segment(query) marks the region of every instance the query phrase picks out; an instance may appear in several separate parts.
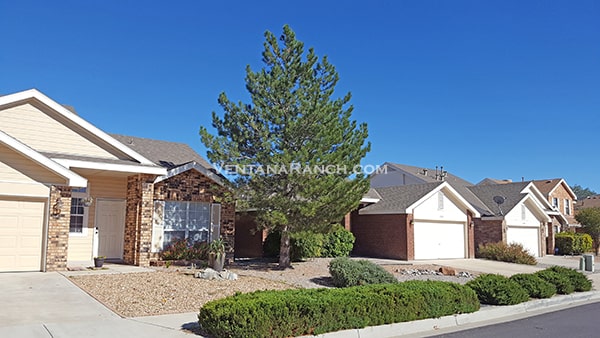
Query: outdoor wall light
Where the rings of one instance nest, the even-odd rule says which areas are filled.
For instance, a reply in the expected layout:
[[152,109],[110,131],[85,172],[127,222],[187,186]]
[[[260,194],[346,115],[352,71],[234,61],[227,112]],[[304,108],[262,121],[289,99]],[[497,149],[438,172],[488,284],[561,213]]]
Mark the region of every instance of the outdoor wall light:
[[61,217],[61,209],[63,205],[61,198],[57,198],[55,203],[52,207],[51,217],[55,219],[57,219]]
[[82,203],[84,207],[88,207],[92,205],[93,201],[93,198],[90,196],[82,199]]

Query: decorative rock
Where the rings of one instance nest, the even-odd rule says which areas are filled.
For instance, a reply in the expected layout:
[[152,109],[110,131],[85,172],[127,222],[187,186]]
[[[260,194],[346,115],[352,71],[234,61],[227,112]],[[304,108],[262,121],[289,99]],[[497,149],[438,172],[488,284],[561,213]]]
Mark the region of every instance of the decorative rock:
[[439,272],[443,274],[443,275],[452,276],[456,275],[456,271],[452,268],[446,267],[440,267],[439,270]]
[[194,276],[196,278],[200,278],[210,280],[216,279],[221,280],[237,280],[239,276],[235,273],[226,270],[219,272],[215,271],[214,269],[208,268],[207,269],[195,273]]
[[236,280],[238,279],[238,275],[235,273],[228,271],[223,271],[219,273],[219,277],[226,280]]
[[466,278],[472,278],[475,276],[470,273],[465,271],[462,271],[457,274],[457,277]]
[[200,273],[201,278],[209,280],[217,279],[218,277],[218,273],[214,270],[210,268],[208,268],[206,269]]

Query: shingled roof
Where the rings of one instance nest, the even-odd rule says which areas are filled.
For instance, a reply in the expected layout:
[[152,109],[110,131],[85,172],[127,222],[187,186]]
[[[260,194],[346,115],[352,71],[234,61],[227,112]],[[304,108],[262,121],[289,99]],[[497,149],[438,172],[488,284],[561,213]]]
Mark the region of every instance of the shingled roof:
[[[509,183],[493,185],[483,185],[471,186],[467,188],[482,202],[484,203],[491,215],[498,216],[505,215],[517,205],[528,193],[521,193],[530,182],[516,182],[514,183]],[[494,200],[494,196],[500,196],[505,198],[505,201],[499,206]],[[503,213],[499,213],[501,209]]]
[[[446,171],[443,181],[447,182],[460,194],[481,214],[489,214],[488,207],[466,187],[474,186],[472,183],[450,173]],[[436,179],[436,169],[426,168],[394,163],[387,162],[385,163],[393,168],[405,171],[414,175],[425,182],[429,183],[442,182],[439,177]],[[437,169],[438,175],[441,171],[441,169]]]
[[156,164],[168,169],[172,169],[191,162],[195,162],[202,166],[206,169],[211,171],[215,171],[211,164],[209,163],[191,148],[187,144],[143,138],[116,134],[111,134],[111,136]]
[[370,205],[364,208],[360,209],[359,214],[366,214],[397,213],[405,213],[407,208],[443,183],[441,180],[436,182],[420,184],[375,188],[374,189],[381,198],[379,202]]

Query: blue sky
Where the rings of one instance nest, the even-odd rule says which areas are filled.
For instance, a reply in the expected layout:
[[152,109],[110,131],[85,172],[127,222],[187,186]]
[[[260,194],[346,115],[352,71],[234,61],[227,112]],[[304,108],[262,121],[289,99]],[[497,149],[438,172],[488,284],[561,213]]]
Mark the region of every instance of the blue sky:
[[289,24],[307,47],[313,46],[319,56],[327,55],[341,76],[337,93],[353,92],[354,118],[368,124],[372,149],[362,164],[380,164],[386,161],[433,168],[438,165],[474,183],[486,177],[522,180],[564,177],[570,185],[578,184],[600,192],[600,159],[596,137],[600,124],[600,2],[592,1],[168,1],[0,1],[0,29],[3,41],[0,50],[0,94],[36,88],[60,103],[73,105],[81,116],[107,132],[188,143],[205,157],[206,151],[198,136],[199,125],[210,126],[212,110],[223,114],[216,100],[222,90],[233,100],[248,101],[244,85],[245,65],[260,69],[264,30],[280,35],[284,24]]

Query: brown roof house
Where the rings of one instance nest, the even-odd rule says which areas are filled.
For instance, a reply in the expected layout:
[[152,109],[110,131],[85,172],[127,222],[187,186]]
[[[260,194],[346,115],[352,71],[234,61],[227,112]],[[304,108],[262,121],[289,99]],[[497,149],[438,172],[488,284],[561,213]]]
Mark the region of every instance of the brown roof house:
[[[382,201],[386,201],[386,191],[388,201],[376,208],[378,203],[364,207],[353,214],[350,227],[357,238],[356,253],[383,257],[409,259],[432,258],[449,258],[458,257],[450,248],[441,251],[437,248],[449,248],[456,244],[456,239],[442,229],[434,228],[429,231],[429,236],[434,238],[443,232],[446,236],[439,236],[439,244],[427,243],[419,239],[414,239],[415,255],[391,256],[388,249],[377,248],[377,241],[392,241],[389,237],[390,229],[378,229],[373,233],[381,233],[377,239],[371,234],[368,240],[373,242],[368,252],[362,249],[366,244],[359,242],[359,236],[366,236],[357,230],[359,226],[364,229],[381,227],[382,222],[374,218],[364,218],[370,211],[385,214],[383,207],[390,201],[401,200],[407,209],[397,208],[406,211],[406,216],[411,214],[411,202],[418,200],[418,192],[429,191],[442,184],[453,189],[453,199],[467,202],[462,205],[465,216],[464,222],[469,226],[465,232],[457,226],[450,233],[458,237],[462,230],[467,234],[465,257],[472,257],[471,254],[478,245],[493,242],[519,242],[535,256],[545,255],[546,249],[546,237],[554,234],[547,229],[551,219],[548,213],[556,213],[538,189],[530,182],[513,183],[503,180],[487,180],[476,186],[465,180],[448,172],[441,167],[433,169],[386,162],[379,171],[371,175],[371,185],[382,197]],[[420,213],[418,221],[427,223],[436,222],[441,226],[452,223],[437,216],[432,208],[425,213]],[[398,244],[401,250],[405,250],[403,244]],[[413,217],[413,224],[417,224],[417,219]],[[416,254],[421,250],[427,254]],[[393,196],[388,195],[393,192]]]
[[221,184],[223,179],[215,173],[208,163],[186,145],[117,135],[109,135],[35,89],[0,96],[0,260],[0,271],[41,271],[66,269],[67,265],[90,265],[94,256],[101,256],[135,265],[146,266],[172,238],[186,238],[191,241],[209,240],[221,236],[228,242],[229,256],[233,256],[234,216],[234,204],[223,202],[222,198],[227,192]]
[[362,207],[352,212],[349,227],[356,239],[353,253],[358,255],[408,260],[419,259],[462,258],[474,257],[474,249],[473,218],[480,216],[478,211],[447,182],[437,182],[372,188],[362,201]]

